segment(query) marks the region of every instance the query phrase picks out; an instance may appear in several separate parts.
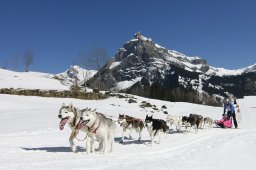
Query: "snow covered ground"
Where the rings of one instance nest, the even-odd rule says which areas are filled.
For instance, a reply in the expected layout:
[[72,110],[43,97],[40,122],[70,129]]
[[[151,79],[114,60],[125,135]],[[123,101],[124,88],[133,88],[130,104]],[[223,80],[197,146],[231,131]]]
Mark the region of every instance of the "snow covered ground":
[[[117,142],[121,139],[121,127],[117,126],[116,140],[114,152],[106,154],[95,153],[87,155],[84,151],[85,147],[84,142],[74,141],[79,146],[78,153],[72,153],[70,149],[68,140],[70,133],[69,127],[65,126],[63,131],[59,131],[59,126],[58,111],[63,102],[67,103],[71,102],[79,108],[92,107],[116,120],[119,113],[124,113],[144,119],[146,115],[151,113],[152,108],[144,109],[137,106],[143,101],[147,101],[157,106],[160,110],[159,112],[155,111],[153,117],[166,119],[166,115],[160,109],[163,105],[167,106],[166,112],[182,115],[187,115],[190,113],[195,113],[209,116],[215,119],[220,119],[223,109],[220,107],[214,107],[185,103],[173,103],[165,101],[153,100],[135,96],[137,103],[133,103],[129,104],[125,98],[122,99],[113,97],[105,100],[83,100],[64,98],[49,98],[7,95],[0,94],[0,169],[63,169],[114,169],[118,170],[133,169],[172,169],[176,170],[181,169],[198,170],[223,170],[230,169],[234,170],[247,169],[252,170],[256,169],[256,112],[256,97],[246,97],[238,101],[241,107],[243,119],[239,125],[239,129],[222,129],[218,128],[199,130],[197,134],[193,133],[176,133],[176,131],[163,136],[160,144],[155,144],[152,148],[149,144],[149,136],[146,129],[143,130],[142,139],[141,143],[135,140],[126,139],[123,145]],[[82,139],[86,134],[80,133],[78,137]],[[133,137],[137,139],[137,134],[133,132]]]
[[36,72],[18,72],[2,69],[0,69],[0,88],[13,88],[32,89],[52,90],[69,90],[69,87],[67,86],[62,85],[60,81],[53,78],[54,76],[55,75],[51,74]]

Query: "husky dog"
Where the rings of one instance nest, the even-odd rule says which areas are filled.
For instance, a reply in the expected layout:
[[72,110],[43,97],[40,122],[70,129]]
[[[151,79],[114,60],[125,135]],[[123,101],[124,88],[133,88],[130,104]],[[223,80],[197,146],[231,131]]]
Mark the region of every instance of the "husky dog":
[[182,119],[182,123],[185,124],[186,128],[186,132],[188,132],[187,127],[190,126],[190,131],[191,129],[191,127],[194,126],[195,128],[195,132],[196,134],[200,125],[201,122],[202,124],[203,117],[201,115],[191,114],[188,116],[183,116]]
[[166,124],[167,123],[163,120],[159,119],[153,119],[153,116],[149,116],[147,115],[145,119],[146,126],[149,132],[151,139],[151,146],[153,145],[155,136],[158,135],[159,139],[159,144],[160,142],[159,130],[160,131],[161,131],[165,133],[166,133],[169,128]]
[[92,147],[91,143],[93,143],[93,139],[92,136],[94,136],[100,141],[100,145],[102,145],[102,148],[101,146],[98,148],[102,149],[99,151],[105,153],[107,152],[107,145],[110,145],[110,151],[111,153],[113,149],[115,130],[115,122],[111,119],[106,117],[102,114],[95,111],[97,109],[93,110],[87,108],[81,111],[80,119],[79,128],[83,127],[87,127],[88,129],[88,133],[89,135],[86,144],[86,150],[88,154],[90,150],[90,147]]
[[[124,139],[124,135],[126,131],[126,129],[129,129],[131,134],[132,129],[134,129],[138,134],[139,132],[139,136],[138,141],[140,141],[141,137],[141,133],[144,127],[144,124],[142,120],[137,118],[131,117],[127,115],[121,114],[119,114],[118,120],[118,124],[119,122],[120,126],[123,126],[122,138],[120,142],[121,143],[123,143]],[[130,134],[129,135],[129,137],[132,138]]]
[[189,116],[193,116],[197,117],[197,121],[199,121],[199,126],[197,127],[202,129],[203,124],[204,120],[202,115],[194,114],[191,113]]
[[214,122],[212,118],[208,117],[204,117],[203,122],[204,120],[204,127],[207,123],[208,125],[209,126],[207,127],[212,128]]
[[[79,125],[79,120],[81,112],[80,109],[77,108],[72,105],[72,103],[66,106],[64,102],[59,111],[59,112],[58,116],[61,120],[59,124],[60,131],[61,130],[63,130],[67,122],[71,130],[71,134],[69,138],[69,140],[70,146],[73,152],[75,152],[77,151],[77,147],[75,146],[73,141],[75,137],[76,137],[79,132],[78,128],[77,130],[78,123]],[[87,133],[88,132],[88,128],[86,127],[82,127],[84,128],[79,129]]]
[[176,126],[176,130],[179,131],[181,130],[182,122],[182,120],[180,116],[174,115],[170,115],[168,114],[167,116],[166,123],[169,123],[171,128],[172,125],[175,125]]
[[185,132],[188,132],[188,128],[189,126],[191,130],[191,125],[189,121],[189,117],[187,116],[182,116],[182,125],[186,126],[185,127]]

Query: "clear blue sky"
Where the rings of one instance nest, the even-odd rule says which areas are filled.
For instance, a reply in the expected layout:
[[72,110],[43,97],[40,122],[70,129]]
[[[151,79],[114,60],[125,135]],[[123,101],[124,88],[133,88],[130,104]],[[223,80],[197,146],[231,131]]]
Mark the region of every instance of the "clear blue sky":
[[[132,38],[135,32],[141,31],[144,36],[149,37],[162,46],[178,51],[190,56],[199,56],[207,60],[210,65],[217,67],[223,67],[229,69],[235,69],[248,66],[256,62],[256,0],[0,0],[0,66],[9,63],[9,67],[11,67],[9,60],[14,56],[18,55],[21,57],[26,49],[32,49],[35,54],[35,61],[31,68],[32,71],[36,71],[52,73],[57,73],[65,71],[73,62],[79,52],[85,52],[94,47],[98,47],[105,48],[109,56],[114,56],[115,52],[128,40]],[[23,66],[20,61],[19,70],[23,70]]]

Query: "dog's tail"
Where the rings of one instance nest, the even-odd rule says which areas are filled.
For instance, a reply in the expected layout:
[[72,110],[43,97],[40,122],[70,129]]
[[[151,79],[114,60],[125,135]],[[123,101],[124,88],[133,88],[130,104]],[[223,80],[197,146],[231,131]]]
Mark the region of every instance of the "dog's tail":
[[108,138],[111,139],[115,136],[116,126],[116,122],[114,121],[112,121],[112,123],[110,127],[109,128],[108,134]]

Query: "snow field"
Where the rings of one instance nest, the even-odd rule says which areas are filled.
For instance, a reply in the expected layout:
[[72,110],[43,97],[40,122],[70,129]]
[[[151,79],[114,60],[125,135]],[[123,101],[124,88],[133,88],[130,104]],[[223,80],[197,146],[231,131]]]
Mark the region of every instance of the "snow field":
[[[89,107],[93,108],[97,108],[98,111],[106,114],[116,120],[119,113],[126,114],[143,119],[144,121],[146,114],[151,114],[152,108],[143,109],[139,107],[142,101],[147,101],[159,108],[159,112],[154,111],[153,117],[158,118],[166,119],[166,115],[161,110],[161,106],[167,106],[166,111],[180,115],[189,115],[189,113],[194,113],[219,119],[222,113],[222,108],[185,103],[174,103],[163,101],[150,99],[134,96],[137,103],[128,104],[127,99],[121,99],[113,97],[105,100],[83,100],[64,98],[49,98],[6,95],[0,95],[0,130],[0,169],[90,169],[178,169],[255,169],[256,141],[256,127],[255,122],[256,118],[255,111],[256,107],[254,102],[256,97],[246,97],[238,101],[241,107],[244,119],[239,125],[240,129],[224,129],[216,128],[200,130],[195,134],[192,129],[192,133],[176,133],[175,130],[166,136],[162,135],[160,144],[155,144],[151,148],[149,134],[146,129],[143,130],[141,142],[136,141],[138,134],[132,133],[135,140],[125,138],[124,144],[118,143],[122,135],[122,129],[118,124],[115,138],[116,142],[112,153],[105,154],[93,153],[88,155],[84,152],[85,146],[85,142],[74,141],[78,148],[78,153],[72,153],[70,149],[68,140],[70,133],[70,128],[66,125],[64,130],[60,131],[58,127],[60,121],[57,116],[60,108],[63,102],[67,103],[72,102],[74,106],[81,108]],[[78,137],[81,139],[85,137],[85,133],[81,132]]]

